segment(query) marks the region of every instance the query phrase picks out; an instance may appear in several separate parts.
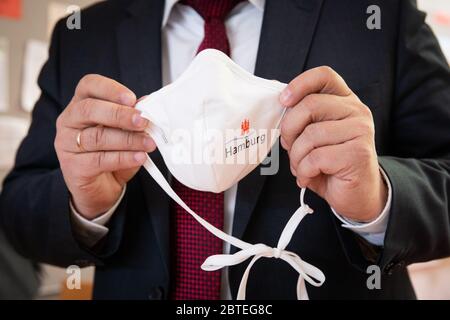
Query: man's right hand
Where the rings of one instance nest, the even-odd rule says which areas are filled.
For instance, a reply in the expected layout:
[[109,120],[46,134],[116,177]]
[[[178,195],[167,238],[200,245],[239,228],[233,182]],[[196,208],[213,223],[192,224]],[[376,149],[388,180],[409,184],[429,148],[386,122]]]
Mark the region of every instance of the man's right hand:
[[76,210],[87,219],[92,220],[109,210],[118,200],[125,185],[137,172],[146,160],[146,152],[153,152],[156,147],[154,142],[144,131],[149,121],[141,117],[139,111],[133,108],[136,103],[136,97],[134,93],[116,81],[97,75],[87,75],[79,82],[73,99],[57,120],[57,132],[54,144],[64,178],[72,197],[72,202]]

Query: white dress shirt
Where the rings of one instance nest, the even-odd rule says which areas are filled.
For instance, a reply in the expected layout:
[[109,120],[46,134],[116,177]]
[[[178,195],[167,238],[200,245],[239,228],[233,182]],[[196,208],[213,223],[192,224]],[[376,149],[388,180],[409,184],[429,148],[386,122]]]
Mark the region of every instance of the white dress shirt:
[[[196,54],[198,48],[204,37],[204,22],[201,16],[192,8],[181,4],[177,4],[178,0],[166,0],[161,32],[162,32],[162,60],[163,84],[167,85],[177,79],[188,66]],[[225,22],[227,33],[229,40],[232,60],[249,72],[254,73],[264,10],[265,0],[250,0],[238,4],[231,12]],[[88,246],[93,246],[108,233],[108,228],[105,226],[121,201],[125,192],[125,188],[120,198],[114,206],[102,216],[90,221],[79,215],[71,204],[73,226],[79,241]],[[383,245],[389,214],[392,194],[390,182],[384,172],[382,172],[389,189],[387,204],[381,215],[374,221],[364,224],[351,221],[341,216],[333,210],[333,212],[342,223],[342,226],[355,232],[371,243],[379,246]],[[232,229],[237,189],[237,184],[225,192],[224,211],[224,232],[232,234]],[[227,268],[222,274],[222,298],[230,299]],[[229,253],[229,244],[224,244],[224,253]]]

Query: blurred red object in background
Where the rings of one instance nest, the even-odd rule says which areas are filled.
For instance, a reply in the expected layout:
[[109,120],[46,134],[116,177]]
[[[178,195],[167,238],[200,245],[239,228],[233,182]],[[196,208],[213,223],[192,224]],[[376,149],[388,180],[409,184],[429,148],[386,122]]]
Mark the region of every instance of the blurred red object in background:
[[21,17],[22,9],[21,0],[0,0],[0,17],[5,17],[15,19],[20,19]]
[[433,14],[433,22],[439,25],[446,26],[450,26],[450,13],[444,12],[435,12],[437,13]]

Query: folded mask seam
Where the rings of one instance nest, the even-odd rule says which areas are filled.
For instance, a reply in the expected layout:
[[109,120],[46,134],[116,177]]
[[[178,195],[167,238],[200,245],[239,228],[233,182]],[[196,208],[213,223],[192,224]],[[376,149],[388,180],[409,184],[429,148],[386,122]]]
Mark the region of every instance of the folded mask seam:
[[[157,128],[165,135],[168,142],[169,142],[171,134],[173,134],[171,132],[166,135],[166,132],[162,129],[161,125],[159,125],[152,120],[150,116],[147,116],[147,118],[151,123],[151,124]],[[169,129],[172,127],[172,123],[166,113],[164,113],[165,117],[165,121]],[[163,158],[164,162],[169,169],[169,166],[167,163],[172,163],[171,161],[167,162],[165,154],[159,150],[160,153],[162,158]],[[173,170],[168,169],[170,176],[174,179],[178,179],[173,175],[172,171],[174,171],[174,166],[170,166]],[[166,105],[164,102],[160,102],[160,106],[161,104],[165,110],[166,109]],[[193,188],[197,187],[191,185],[187,187]],[[171,157],[173,154],[173,152],[171,152]],[[160,149],[159,145],[158,147],[157,145],[158,149]]]
[[[269,89],[272,89],[276,91],[284,89],[280,87],[286,86],[286,84],[276,80],[271,80],[262,78],[255,75],[249,72],[243,68],[235,62],[229,57],[220,51],[213,49],[208,49],[203,51],[203,55],[207,54],[207,50],[212,57],[219,59],[223,62],[227,64],[232,70],[231,71],[242,78],[246,78],[250,81],[263,85]],[[228,64],[231,60],[232,64]],[[277,88],[274,87],[277,86]]]
[[[202,105],[203,119],[206,119],[206,107],[204,101],[203,101]],[[217,187],[218,183],[218,179],[216,175],[215,170],[212,169],[212,175],[214,179],[215,184]],[[208,131],[207,121],[204,121],[204,126],[205,132],[209,132]]]
[[[179,181],[176,177],[172,172],[177,170],[174,170],[174,166],[169,166],[173,169],[168,171],[171,172],[172,177],[184,185],[192,189],[199,190],[197,189],[201,189],[199,186],[188,183],[183,182]],[[167,122],[170,128],[171,126],[172,128],[172,123],[169,118],[170,117],[166,117]],[[161,152],[161,156],[162,156],[165,163],[168,167],[167,163],[172,163],[171,161],[167,162],[166,159],[166,158]],[[164,102],[162,105],[166,106],[165,105]]]
[[[252,82],[252,84],[264,86],[266,88],[274,91],[278,93],[280,90],[285,89],[280,87],[285,87],[287,85],[281,82],[274,82],[277,80],[268,80],[257,76],[247,71],[238,65],[233,61],[234,64],[230,64],[229,67],[230,67],[232,72],[243,80],[247,80],[251,82]],[[218,57],[225,62],[227,61],[222,57]]]
[[[230,71],[241,79],[246,80],[250,82],[255,85],[259,85],[278,93],[287,85],[279,81],[274,80],[268,80],[257,76],[249,72],[238,65],[232,60],[226,56],[218,55],[215,53],[211,56],[220,60],[228,66]],[[189,81],[187,74],[194,72],[199,68],[199,60],[193,60],[196,62],[193,68],[188,67],[188,69],[177,79],[161,89],[169,93],[176,88],[182,84],[186,81]],[[229,62],[233,62],[230,64]]]
[[[227,64],[227,65],[233,73],[242,79],[247,80],[253,84],[261,85],[268,89],[278,93],[281,89],[282,91],[286,84],[275,80],[270,80],[259,77],[249,72],[238,65],[232,60],[227,56],[221,52],[216,50],[208,49],[204,51],[210,51],[211,56],[218,59]],[[199,67],[199,59],[194,59],[194,64],[188,67],[182,75],[177,79],[171,83],[160,89],[160,91],[169,93],[177,87],[182,84],[189,79],[187,75],[192,72],[195,72]],[[144,103],[148,99],[149,99],[154,95],[152,94],[141,102]]]

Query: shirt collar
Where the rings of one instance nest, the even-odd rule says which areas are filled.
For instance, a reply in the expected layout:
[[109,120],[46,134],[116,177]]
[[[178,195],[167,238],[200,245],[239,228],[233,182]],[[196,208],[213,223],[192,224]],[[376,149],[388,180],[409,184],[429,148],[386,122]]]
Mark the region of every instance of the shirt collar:
[[[164,13],[162,23],[162,27],[163,29],[166,25],[168,20],[171,12],[176,3],[180,1],[181,0],[166,0],[165,3]],[[262,11],[264,10],[265,2],[267,0],[247,0],[252,4],[258,9]]]

